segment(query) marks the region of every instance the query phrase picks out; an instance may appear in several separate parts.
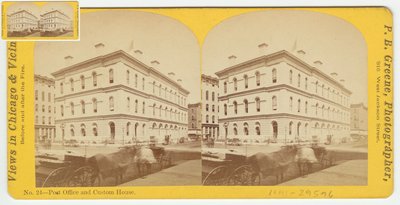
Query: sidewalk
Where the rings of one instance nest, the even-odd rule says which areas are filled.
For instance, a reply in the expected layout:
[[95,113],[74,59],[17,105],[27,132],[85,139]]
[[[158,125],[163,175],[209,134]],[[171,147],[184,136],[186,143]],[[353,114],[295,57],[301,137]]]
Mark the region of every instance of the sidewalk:
[[319,185],[328,186],[338,186],[351,185],[355,186],[360,185],[368,185],[368,164],[367,160],[351,160],[340,164],[320,171],[315,173],[310,174],[306,177],[301,177],[279,184],[281,186],[293,186],[291,185],[299,186],[308,185],[315,186]]
[[144,178],[139,178],[122,184],[118,186],[172,186],[177,185],[175,186],[196,185],[201,185],[201,160],[190,160],[177,165],[149,175]]

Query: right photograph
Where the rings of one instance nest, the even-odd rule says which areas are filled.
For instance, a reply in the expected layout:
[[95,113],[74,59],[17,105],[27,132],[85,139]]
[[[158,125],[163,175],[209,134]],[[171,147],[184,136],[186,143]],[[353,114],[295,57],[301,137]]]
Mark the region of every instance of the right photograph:
[[[368,185],[368,93],[367,46],[363,36],[354,25],[340,18],[327,14],[309,11],[277,9],[277,10],[249,12],[224,20],[209,32],[202,46],[202,98],[196,109],[201,109],[201,122],[202,146],[202,185],[221,186],[239,185],[244,186],[258,185],[265,186],[277,185],[282,186],[364,186]],[[196,119],[200,116],[193,114],[189,119]]]

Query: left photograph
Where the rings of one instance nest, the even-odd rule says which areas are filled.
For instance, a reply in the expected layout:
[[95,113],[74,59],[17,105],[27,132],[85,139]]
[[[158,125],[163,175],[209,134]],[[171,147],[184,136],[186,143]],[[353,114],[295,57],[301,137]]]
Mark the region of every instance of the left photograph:
[[193,121],[190,106],[201,100],[200,91],[201,78],[200,69],[199,48],[196,37],[186,26],[177,20],[152,13],[127,10],[89,10],[81,14],[80,42],[36,42],[34,51],[35,75],[35,113],[36,187],[78,187],[101,186],[164,186],[201,185],[201,138],[194,126],[188,124]]

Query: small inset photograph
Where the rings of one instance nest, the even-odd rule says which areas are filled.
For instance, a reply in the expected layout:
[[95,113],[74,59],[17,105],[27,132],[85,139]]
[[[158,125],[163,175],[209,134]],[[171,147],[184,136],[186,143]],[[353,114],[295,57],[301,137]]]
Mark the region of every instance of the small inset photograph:
[[72,38],[77,39],[78,35],[78,6],[77,2],[3,2],[3,12],[7,14],[3,19],[3,25],[6,25],[7,30],[3,29],[3,38],[7,39],[7,38],[28,40],[43,39],[70,39]]

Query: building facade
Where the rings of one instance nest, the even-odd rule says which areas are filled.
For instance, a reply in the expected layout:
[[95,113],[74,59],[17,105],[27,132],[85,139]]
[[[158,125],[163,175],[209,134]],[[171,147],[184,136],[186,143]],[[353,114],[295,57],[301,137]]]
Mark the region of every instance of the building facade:
[[[337,78],[337,73],[325,74],[322,70],[322,61],[316,61],[311,65],[301,59],[306,53],[301,49],[295,55],[285,50],[267,54],[267,44],[260,44],[259,48],[264,55],[241,63],[234,63],[229,67],[216,73],[220,80],[219,94],[219,105],[221,109],[219,120],[220,138],[238,138],[246,142],[283,142],[316,141],[328,143],[334,143],[350,136],[350,111],[349,98],[351,93]],[[235,60],[236,56],[230,56],[229,59]]]
[[41,15],[40,24],[40,28],[41,32],[63,31],[67,31],[72,30],[71,24],[72,20],[64,13],[58,10],[52,10]]
[[194,104],[189,104],[188,107],[188,134],[189,138],[193,139],[197,139],[196,140],[200,138],[202,133],[202,128],[201,107],[201,103],[196,103]]
[[25,31],[30,32],[38,29],[38,25],[39,19],[34,15],[30,12],[26,10],[21,10],[8,15],[7,18],[7,26],[8,32],[21,32]]
[[[155,61],[149,66],[138,60],[141,52],[130,53],[120,50],[108,54],[103,53],[104,44],[95,44],[98,56],[82,62],[72,64],[52,74],[56,81],[56,103],[57,111],[56,130],[63,139],[74,139],[81,143],[118,143],[123,144],[131,142],[155,140],[161,142],[168,136],[171,141],[187,136],[188,128],[188,121],[187,117],[188,111],[186,100],[189,92],[182,87],[180,79],[174,80],[173,72],[168,76],[158,71],[159,63]],[[66,56],[67,63],[73,59],[71,56]]]
[[38,75],[34,75],[35,105],[35,137],[35,142],[44,141],[51,141],[53,142],[59,140],[56,138],[55,121],[55,116],[56,112],[54,99],[55,83],[54,79]]
[[201,120],[202,126],[202,133],[204,138],[211,137],[217,139],[219,135],[218,115],[219,111],[218,99],[219,93],[218,79],[214,77],[208,76],[203,74],[202,77],[202,122]]
[[358,103],[360,104],[353,104],[349,107],[351,107],[351,136],[353,140],[357,140],[366,139],[368,135],[368,108],[362,103]]

